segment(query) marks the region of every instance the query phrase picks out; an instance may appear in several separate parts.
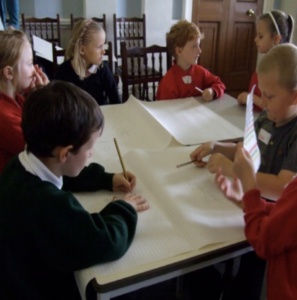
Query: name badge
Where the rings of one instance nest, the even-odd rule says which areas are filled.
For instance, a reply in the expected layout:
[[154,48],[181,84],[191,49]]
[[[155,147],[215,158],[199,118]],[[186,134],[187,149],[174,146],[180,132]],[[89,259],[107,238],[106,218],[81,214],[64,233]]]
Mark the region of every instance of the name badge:
[[269,143],[271,136],[271,134],[267,132],[267,131],[262,128],[261,128],[259,133],[258,135],[258,139],[260,140],[267,145]]
[[192,80],[191,76],[187,75],[188,76],[183,76],[182,78],[184,83],[187,84],[191,84]]

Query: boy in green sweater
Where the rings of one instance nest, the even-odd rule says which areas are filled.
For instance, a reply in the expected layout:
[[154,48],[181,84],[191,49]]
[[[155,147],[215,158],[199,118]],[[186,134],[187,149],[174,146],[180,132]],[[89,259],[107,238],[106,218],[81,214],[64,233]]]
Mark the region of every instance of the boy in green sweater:
[[[32,300],[53,299],[81,299],[72,272],[92,265],[118,259],[125,253],[131,244],[135,233],[138,212],[148,209],[148,204],[143,197],[129,193],[135,187],[136,177],[127,171],[128,180],[121,174],[106,173],[103,167],[94,163],[85,168],[86,160],[91,157],[95,141],[102,133],[104,121],[100,108],[91,96],[70,83],[56,81],[32,93],[25,102],[23,110],[22,127],[27,149],[10,162],[4,170],[0,178],[0,299],[28,299]],[[101,189],[126,192],[123,200],[111,201],[101,212],[89,214],[80,204],[71,192],[94,191]]]

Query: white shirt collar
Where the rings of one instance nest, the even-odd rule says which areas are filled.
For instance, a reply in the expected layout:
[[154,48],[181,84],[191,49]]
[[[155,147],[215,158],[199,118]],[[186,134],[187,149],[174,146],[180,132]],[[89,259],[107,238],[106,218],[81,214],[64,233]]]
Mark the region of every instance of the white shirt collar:
[[54,185],[59,189],[61,189],[63,184],[63,180],[62,176],[59,178],[50,171],[36,156],[31,153],[27,153],[27,151],[25,150],[18,155],[18,156],[21,163],[26,170],[27,171],[32,174],[39,177],[42,181],[46,181],[50,182]]
[[95,74],[97,71],[98,67],[99,66],[94,64],[90,66],[88,70],[89,73],[91,74]]

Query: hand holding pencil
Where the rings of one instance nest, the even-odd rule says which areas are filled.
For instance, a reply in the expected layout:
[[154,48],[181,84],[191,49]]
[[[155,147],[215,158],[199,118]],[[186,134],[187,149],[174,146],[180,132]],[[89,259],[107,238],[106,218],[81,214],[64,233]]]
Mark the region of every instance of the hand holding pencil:
[[[113,179],[113,191],[118,192],[124,192],[128,193],[121,199],[129,203],[134,207],[136,211],[140,212],[148,209],[149,205],[147,201],[143,196],[130,193],[133,190],[136,185],[136,176],[126,170],[125,166],[116,138],[114,138],[114,141],[116,148],[120,161],[123,171],[123,173],[114,174]],[[114,200],[117,200],[117,197],[115,197]]]
[[202,97],[205,102],[208,102],[213,100],[215,95],[215,93],[213,89],[211,88],[207,88],[203,90],[201,88],[197,87],[194,88],[200,92]]
[[119,146],[117,142],[116,138],[114,138],[114,141],[119,159],[122,167],[123,173],[119,173],[114,175],[113,180],[113,191],[118,192],[118,191],[125,192],[131,192],[136,185],[136,179],[135,175],[127,171],[126,170],[125,166],[120,150]]

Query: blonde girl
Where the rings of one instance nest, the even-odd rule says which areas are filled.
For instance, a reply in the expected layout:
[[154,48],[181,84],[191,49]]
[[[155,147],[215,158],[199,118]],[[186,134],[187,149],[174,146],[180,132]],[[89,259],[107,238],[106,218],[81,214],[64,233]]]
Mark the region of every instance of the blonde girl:
[[33,64],[33,55],[31,46],[25,34],[17,30],[12,31],[4,31],[0,32],[0,137],[1,141],[0,148],[0,174],[6,164],[12,157],[20,152],[24,149],[24,140],[20,125],[23,105],[24,101],[24,93],[43,85],[47,84],[48,80],[46,76],[38,66]]
[[73,83],[86,91],[94,97],[98,104],[102,105],[107,104],[115,104],[121,102],[115,80],[113,75],[106,62],[103,62],[103,57],[105,53],[104,47],[106,36],[105,32],[101,25],[91,19],[83,19],[75,24],[66,51],[66,61],[62,64],[59,67],[55,78]]
[[[285,13],[279,10],[276,10],[266,13],[261,16],[256,24],[256,28],[257,32],[255,39],[256,46],[260,54],[265,54],[276,45],[284,43],[291,43],[292,39],[293,32],[294,26],[294,20],[292,16]],[[250,92],[253,86],[256,85],[254,92],[254,105],[256,109],[261,110],[263,109],[263,104],[261,98],[261,93],[258,86],[258,79],[256,71],[252,76],[250,83],[248,92],[243,92],[239,95],[237,99],[239,104],[244,105],[246,102],[248,93]]]

